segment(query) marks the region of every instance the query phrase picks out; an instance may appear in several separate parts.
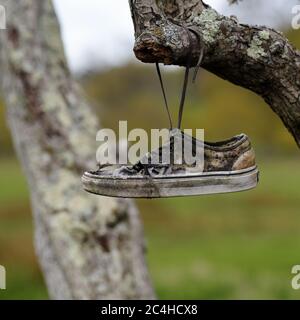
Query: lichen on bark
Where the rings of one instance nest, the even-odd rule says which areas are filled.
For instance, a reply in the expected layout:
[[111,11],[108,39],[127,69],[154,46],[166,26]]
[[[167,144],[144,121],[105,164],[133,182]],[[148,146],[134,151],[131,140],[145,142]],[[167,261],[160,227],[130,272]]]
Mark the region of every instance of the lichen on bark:
[[192,22],[199,27],[202,31],[203,40],[207,43],[212,44],[215,40],[216,42],[216,37],[220,29],[222,21],[222,18],[218,15],[216,11],[211,8],[208,8],[203,10],[199,16],[194,17]]

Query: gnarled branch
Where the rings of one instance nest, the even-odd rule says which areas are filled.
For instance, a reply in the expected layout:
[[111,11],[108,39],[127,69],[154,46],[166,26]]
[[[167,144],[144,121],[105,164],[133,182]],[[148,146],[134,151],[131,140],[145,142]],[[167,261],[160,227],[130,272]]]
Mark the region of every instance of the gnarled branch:
[[130,0],[132,15],[134,21],[136,42],[134,49],[137,58],[146,63],[159,62],[177,65],[186,65],[188,54],[192,51],[194,66],[200,51],[196,35],[192,35],[194,42],[190,42],[185,26],[196,28],[202,36],[205,53],[204,61],[202,66],[220,77],[240,86],[251,90],[261,96],[281,119],[300,147],[300,54],[281,33],[273,29],[262,26],[256,27],[241,24],[233,17],[227,17],[220,14],[200,0]]

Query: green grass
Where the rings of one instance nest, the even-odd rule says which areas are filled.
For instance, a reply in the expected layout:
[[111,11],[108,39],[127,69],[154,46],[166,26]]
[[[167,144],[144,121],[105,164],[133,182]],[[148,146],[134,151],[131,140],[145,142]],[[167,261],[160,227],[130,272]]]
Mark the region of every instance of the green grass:
[[290,285],[291,277],[291,267],[296,264],[300,264],[299,248],[300,240],[300,222],[299,207],[300,203],[299,188],[300,174],[298,160],[287,160],[283,161],[266,160],[260,165],[261,173],[261,180],[257,189],[248,192],[233,194],[147,201],[140,201],[148,237],[148,259],[152,275],[160,298],[221,298],[228,299],[232,298],[247,299],[300,299],[300,292],[292,290]]
[[1,175],[0,190],[1,190],[0,195],[0,201],[1,207],[5,207],[5,205],[9,205],[14,203],[19,204],[27,201],[28,197],[27,185],[20,168],[15,159],[5,158],[0,158],[0,171]]
[[[160,298],[207,299],[263,299],[300,299],[300,291],[291,290],[291,266],[300,263],[299,247],[300,241],[299,189],[300,173],[298,160],[260,160],[261,180],[257,189],[248,192],[233,194],[172,199],[144,200],[138,202],[144,222],[148,246],[147,258],[155,288]],[[26,184],[19,168],[15,160],[9,159],[0,161],[0,222],[0,264],[6,265],[8,276],[7,291],[0,291],[0,299],[29,299],[46,298],[47,294],[34,254],[32,242],[32,224]]]

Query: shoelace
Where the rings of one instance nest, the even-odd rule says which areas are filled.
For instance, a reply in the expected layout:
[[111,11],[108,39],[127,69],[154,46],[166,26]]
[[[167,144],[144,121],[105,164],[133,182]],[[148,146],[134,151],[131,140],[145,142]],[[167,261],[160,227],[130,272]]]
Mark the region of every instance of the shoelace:
[[[185,73],[182,91],[179,109],[177,128],[181,128],[184,107],[186,95],[189,79],[189,74],[191,66],[192,58],[192,50],[190,50],[185,71]],[[195,82],[197,75],[202,63],[204,54],[204,45],[201,34],[195,29],[190,27],[183,26],[179,25],[185,29],[188,35],[191,46],[191,48],[193,43],[191,33],[194,33],[197,37],[200,48],[200,53],[193,77],[193,83]],[[144,164],[139,162],[131,168],[132,170],[139,171],[144,169],[145,175],[150,177],[154,176],[152,172],[158,170],[159,170],[160,174],[162,173],[161,169],[165,171],[169,168],[165,165],[154,165]],[[161,88],[163,95],[165,106],[168,116],[170,127],[170,129],[173,129],[173,124],[166,93],[160,69],[159,64],[160,63],[156,63],[156,69],[160,83]],[[100,170],[107,166],[99,164],[99,170]],[[174,23],[179,24],[175,20]]]
[[[185,71],[184,79],[181,97],[179,109],[178,118],[177,128],[181,129],[181,126],[186,95],[189,79],[189,74],[191,66],[192,58],[192,48],[189,53],[189,54]],[[188,35],[190,43],[190,47],[192,47],[193,40],[192,39],[191,33],[194,33],[197,37],[200,48],[200,53],[193,77],[193,83],[195,82],[199,69],[200,69],[204,54],[204,47],[201,34],[197,30],[192,27],[180,26],[185,29]],[[161,88],[163,95],[166,110],[168,115],[169,123],[171,129],[173,128],[173,124],[171,115],[169,107],[166,93],[161,73],[159,63],[156,63],[156,69],[160,83]]]

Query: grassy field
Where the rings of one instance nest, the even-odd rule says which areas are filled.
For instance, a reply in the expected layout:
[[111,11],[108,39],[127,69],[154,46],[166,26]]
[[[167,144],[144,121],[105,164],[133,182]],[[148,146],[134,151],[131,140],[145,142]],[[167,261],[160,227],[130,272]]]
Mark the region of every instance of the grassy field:
[[[300,179],[299,160],[260,159],[261,175],[260,187],[253,191],[236,194],[162,200],[143,200],[138,203],[141,210],[148,242],[148,262],[154,283],[160,298],[218,299],[222,298],[227,299],[235,298],[242,299],[300,299],[300,292],[291,289],[291,269],[293,265],[300,264],[300,204],[299,183]],[[32,243],[32,224],[26,184],[17,163],[14,159],[1,159],[0,166],[0,263],[7,267],[7,291],[0,291],[0,299],[36,299],[47,298],[47,293],[34,255]]]

